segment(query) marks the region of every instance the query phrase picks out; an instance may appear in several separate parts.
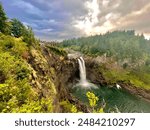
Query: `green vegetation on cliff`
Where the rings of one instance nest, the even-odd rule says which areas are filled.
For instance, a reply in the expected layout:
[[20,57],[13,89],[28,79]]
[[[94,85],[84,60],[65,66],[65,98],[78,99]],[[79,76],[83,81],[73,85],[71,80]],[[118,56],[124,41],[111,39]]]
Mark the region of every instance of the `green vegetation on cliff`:
[[[53,100],[52,100],[56,93],[55,87],[53,83],[49,77],[44,76],[46,75],[40,74],[38,69],[36,71],[34,67],[42,67],[39,69],[42,69],[46,71],[48,70],[48,64],[42,55],[39,49],[37,49],[38,48],[38,44],[36,42],[36,48],[35,47],[31,46],[29,48],[27,43],[23,42],[21,38],[15,38],[11,36],[7,36],[3,34],[0,34],[0,112],[52,112],[53,110]],[[45,98],[40,96],[41,95],[42,89],[49,89],[45,95],[44,94]],[[33,58],[34,64],[29,64],[31,58]],[[45,77],[45,79],[44,81],[41,77]]]
[[47,61],[43,55],[38,41],[34,38],[34,34],[31,28],[24,25],[17,19],[8,20],[8,19],[0,3],[0,112],[53,112],[55,105],[53,105],[54,100],[56,95],[56,89],[50,75],[51,71],[49,68]]

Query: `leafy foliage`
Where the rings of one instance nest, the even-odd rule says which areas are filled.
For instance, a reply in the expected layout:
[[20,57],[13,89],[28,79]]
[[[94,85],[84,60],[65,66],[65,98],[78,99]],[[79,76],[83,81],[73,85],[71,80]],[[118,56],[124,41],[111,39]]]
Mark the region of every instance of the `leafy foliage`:
[[52,100],[51,99],[47,99],[43,98],[40,100],[35,100],[37,101],[31,100],[33,101],[28,101],[27,104],[25,104],[21,107],[19,109],[15,109],[11,110],[14,112],[25,113],[33,113],[48,112],[53,112],[53,107]]
[[34,34],[31,27],[23,25],[24,24],[19,21],[20,20],[15,19],[12,19],[11,22],[11,31],[13,36],[18,38],[21,37],[22,37],[22,38],[24,42],[28,43],[28,45],[30,45],[36,41],[34,37]]
[[[25,58],[25,53],[29,55],[32,51],[34,49],[28,47],[28,44],[22,41],[22,38],[15,38],[11,36],[5,35],[1,33],[0,34],[0,112],[53,112],[53,106],[54,108],[52,95],[54,95],[55,86],[54,85],[49,78],[46,80],[45,84],[48,88],[50,91],[49,96],[39,98],[40,94],[38,88],[40,86],[38,82],[39,78],[34,81],[32,79],[33,72],[35,72],[35,70],[28,64],[27,59],[23,59]],[[40,64],[46,66],[41,58],[39,61],[38,57],[42,57],[39,50],[36,56],[38,64]],[[36,82],[37,83],[35,87],[32,86],[32,82]],[[34,77],[35,77],[38,78],[37,77],[34,73]]]
[[72,104],[67,100],[60,102],[60,104],[63,108],[65,112],[68,112],[71,113],[69,112],[73,113],[77,113],[78,111],[75,105]]
[[91,107],[95,107],[97,105],[97,101],[100,99],[94,95],[96,94],[89,92],[87,92],[86,95],[88,97],[89,103]]
[[23,36],[24,30],[24,26],[20,21],[16,19],[13,19],[11,20],[12,28],[11,28],[13,36],[17,37],[18,38],[22,36]]
[[88,97],[90,107],[92,107],[94,113],[104,113],[103,107],[97,108],[96,107],[99,100],[99,98],[93,93],[89,91],[86,93],[87,99]]
[[36,40],[34,36],[34,34],[31,27],[27,26],[29,27],[24,27],[23,40],[25,42],[29,44],[27,45],[31,45],[33,42],[34,44],[37,43]]
[[[3,80],[3,84],[0,85],[0,101],[2,106],[0,107],[0,111],[6,112],[10,112],[4,108],[6,108],[18,106],[26,102],[26,100],[30,97],[31,91],[31,87],[27,79],[29,75],[29,72],[28,67],[24,62],[24,61],[18,59],[17,57],[10,55],[10,53],[6,52],[2,53],[1,51],[0,56],[0,70],[4,73],[2,74],[6,77],[4,82]],[[13,101],[11,100],[15,101],[16,104],[12,104],[15,106],[12,106],[13,105],[9,103]],[[25,70],[23,73],[22,70]],[[10,104],[11,106],[9,106]]]

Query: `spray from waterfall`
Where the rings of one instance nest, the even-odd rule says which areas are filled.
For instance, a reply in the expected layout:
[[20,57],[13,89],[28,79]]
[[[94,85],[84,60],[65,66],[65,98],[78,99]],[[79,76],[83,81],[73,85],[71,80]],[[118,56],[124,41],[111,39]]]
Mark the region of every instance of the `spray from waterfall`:
[[75,87],[79,86],[80,87],[86,89],[97,88],[97,86],[87,81],[86,76],[86,71],[85,62],[83,58],[81,57],[79,58],[78,59],[79,68],[80,76],[80,81],[79,82]]

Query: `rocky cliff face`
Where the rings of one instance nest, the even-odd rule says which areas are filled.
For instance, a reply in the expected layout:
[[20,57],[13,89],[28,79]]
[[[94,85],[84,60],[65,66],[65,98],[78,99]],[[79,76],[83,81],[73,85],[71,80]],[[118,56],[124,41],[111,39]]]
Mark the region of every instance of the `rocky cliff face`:
[[[79,75],[78,64],[76,60],[76,59],[69,60],[66,56],[59,55],[54,52],[48,49],[50,48],[43,46],[42,45],[42,50],[43,54],[48,62],[48,63],[50,70],[52,70],[53,73],[52,76],[53,81],[56,87],[57,95],[55,99],[55,103],[58,104],[59,102],[67,100],[68,101],[72,104],[75,104],[77,108],[79,111],[88,112],[89,110],[87,106],[86,106],[72,95],[71,93],[73,85],[76,83],[79,78]],[[59,105],[57,108],[56,112],[64,112],[62,107]]]

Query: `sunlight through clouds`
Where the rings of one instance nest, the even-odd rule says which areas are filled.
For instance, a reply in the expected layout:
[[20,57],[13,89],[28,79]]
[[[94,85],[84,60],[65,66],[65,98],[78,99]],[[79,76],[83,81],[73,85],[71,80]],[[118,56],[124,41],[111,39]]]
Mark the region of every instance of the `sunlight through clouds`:
[[88,15],[86,16],[85,17],[83,21],[77,21],[77,24],[74,26],[82,30],[84,30],[84,32],[88,35],[92,34],[93,33],[93,29],[94,25],[98,23],[99,22],[98,17],[98,16],[100,12],[98,2],[98,0],[92,0],[92,2],[87,1],[85,4],[85,5],[88,9]]
[[[88,10],[88,14],[84,16],[84,19],[80,20],[76,20],[76,22],[74,26],[75,27],[79,29],[87,35],[103,34],[109,31],[118,30],[133,29],[140,34],[143,33],[144,33],[145,38],[149,38],[150,37],[149,35],[150,33],[147,32],[147,29],[144,29],[144,22],[146,27],[147,23],[149,20],[145,21],[142,20],[147,18],[144,16],[148,16],[147,19],[150,15],[147,14],[147,13],[150,9],[150,4],[140,5],[136,3],[134,4],[137,6],[133,7],[131,5],[131,3],[125,3],[124,1],[118,0],[101,0],[103,1],[97,0],[90,0],[92,1],[87,1],[86,0],[85,5]],[[122,4],[129,4],[125,11],[124,8],[120,8],[125,5]],[[125,13],[129,10],[127,9],[130,8],[130,13]],[[141,7],[141,8],[138,7],[142,6]]]
[[[115,28],[115,27],[111,22],[111,20],[117,19],[120,16],[117,14],[110,13],[106,14],[105,18],[105,22],[101,24],[99,23],[100,19],[98,16],[102,13],[101,12],[100,7],[99,0],[92,0],[90,3],[89,1],[85,3],[85,4],[88,9],[88,14],[89,15],[85,16],[84,20],[80,20],[76,21],[75,27],[80,29],[80,30],[84,31],[86,35],[91,35],[100,34],[100,33],[102,34]],[[102,2],[102,6],[107,7],[109,3],[109,0],[103,0]],[[116,3],[115,6],[116,8]]]

